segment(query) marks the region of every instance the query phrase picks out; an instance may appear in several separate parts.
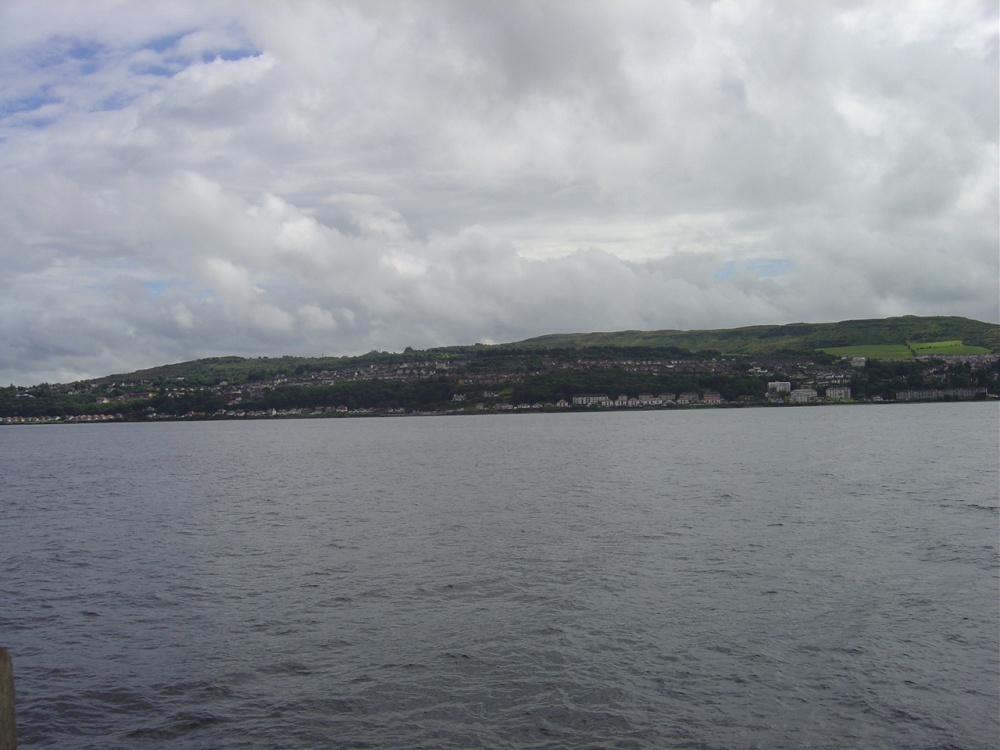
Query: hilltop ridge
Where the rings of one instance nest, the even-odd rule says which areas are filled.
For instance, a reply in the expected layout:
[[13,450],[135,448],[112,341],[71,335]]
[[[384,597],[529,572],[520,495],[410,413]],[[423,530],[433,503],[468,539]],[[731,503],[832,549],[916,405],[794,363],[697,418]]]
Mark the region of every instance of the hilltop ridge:
[[[291,374],[297,369],[337,369],[353,364],[364,366],[375,363],[402,362],[413,359],[444,361],[473,352],[481,356],[488,351],[498,355],[519,350],[569,349],[611,347],[617,349],[673,349],[678,354],[720,354],[728,356],[797,356],[813,354],[826,349],[849,347],[893,346],[904,348],[893,352],[865,352],[858,355],[878,359],[905,359],[917,355],[913,350],[906,352],[907,343],[942,342],[961,342],[950,351],[929,353],[974,354],[1000,351],[1000,325],[959,317],[902,316],[882,319],[852,320],[829,323],[799,323],[707,330],[663,330],[549,334],[511,343],[458,345],[400,352],[373,351],[363,355],[323,357],[286,356],[274,357],[219,356],[165,365],[93,379],[93,383],[127,378],[134,380],[203,376],[219,379],[241,381],[247,378],[261,380],[279,374]],[[850,356],[850,352],[837,352],[837,356]]]
[[1000,353],[1000,326],[957,316],[936,316],[926,317],[909,315],[879,319],[850,320],[828,323],[795,323],[779,325],[759,325],[726,329],[698,330],[676,330],[600,332],[544,335],[517,342],[521,346],[562,347],[613,346],[675,346],[695,352],[710,349],[729,355],[772,355],[787,351],[799,353],[841,347],[883,345],[905,345],[909,342],[961,341],[963,345],[977,347]]

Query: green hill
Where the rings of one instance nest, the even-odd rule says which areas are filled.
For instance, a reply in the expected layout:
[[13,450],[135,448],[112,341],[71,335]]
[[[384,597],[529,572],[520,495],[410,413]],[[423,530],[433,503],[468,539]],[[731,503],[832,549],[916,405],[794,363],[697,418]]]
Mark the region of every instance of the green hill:
[[[899,347],[889,358],[913,356],[913,344],[937,344],[941,346],[925,346],[919,353],[953,353],[1000,352],[1000,326],[960,317],[930,317],[904,316],[895,318],[844,321],[833,323],[798,323],[783,325],[765,325],[728,329],[683,331],[677,330],[605,332],[545,335],[519,342],[517,346],[555,348],[600,346],[674,346],[694,352],[712,350],[726,354],[763,356],[810,352],[835,348],[878,347]],[[878,357],[878,349],[870,350],[867,356]]]
[[425,363],[429,366],[455,359],[475,359],[488,369],[502,367],[501,359],[525,355],[534,350],[570,350],[585,347],[667,349],[696,353],[717,352],[728,355],[765,356],[810,355],[820,350],[839,356],[863,356],[875,359],[907,359],[919,354],[947,354],[1000,352],[1000,326],[959,317],[906,317],[813,324],[766,325],[729,329],[684,331],[676,330],[552,334],[514,343],[494,345],[454,346],[397,353],[373,351],[363,355],[336,357],[254,357],[222,356],[160,366],[125,374],[112,375],[93,382],[184,380],[186,385],[209,385],[224,381],[235,383],[262,381],[325,370],[361,369],[405,362]]
[[237,383],[270,380],[276,377],[293,375],[304,370],[338,369],[347,366],[360,367],[382,356],[394,356],[374,353],[353,357],[310,357],[292,356],[270,357],[248,357],[230,356],[214,357],[158,366],[129,373],[116,374],[98,379],[94,382],[127,381],[184,380],[189,385],[217,383],[221,380]]

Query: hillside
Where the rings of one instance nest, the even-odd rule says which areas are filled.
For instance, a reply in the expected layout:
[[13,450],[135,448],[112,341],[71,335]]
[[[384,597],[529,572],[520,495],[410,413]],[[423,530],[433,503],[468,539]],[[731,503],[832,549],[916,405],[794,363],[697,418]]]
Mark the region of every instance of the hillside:
[[[813,324],[764,325],[730,329],[683,331],[677,330],[560,334],[552,334],[507,344],[446,347],[397,353],[373,351],[363,355],[336,357],[256,357],[222,356],[172,364],[96,379],[95,384],[119,380],[146,381],[182,378],[192,383],[259,382],[279,377],[324,370],[362,369],[406,362],[440,363],[472,357],[486,368],[497,367],[508,356],[543,351],[607,348],[617,349],[676,350],[676,354],[700,352],[750,356],[812,355],[823,349],[836,356],[858,355],[876,359],[906,359],[917,353],[953,353],[1000,352],[1000,326],[960,317],[906,317]],[[949,346],[922,350],[916,345],[922,342],[940,342]]]
[[786,353],[802,353],[837,347],[869,347],[875,345],[899,345],[906,347],[907,343],[958,341],[968,347],[978,347],[1000,353],[1000,326],[960,317],[932,317],[904,316],[884,319],[853,320],[830,323],[798,323],[783,325],[763,325],[729,329],[684,331],[676,330],[604,332],[548,335],[528,339],[516,345],[526,347],[564,348],[601,346],[674,346],[694,352],[712,350],[729,355],[765,356]]
[[937,399],[984,400],[1000,392],[1000,355],[950,358],[946,355],[988,354],[997,348],[997,326],[956,318],[898,318],[886,320],[756,327],[717,331],[629,332],[552,336],[512,344],[456,346],[396,353],[374,351],[356,357],[214,357],[69,384],[0,388],[0,424],[40,422],[239,418],[243,417],[463,413],[533,409],[588,408],[589,402],[574,401],[601,393],[613,407],[782,404],[794,399],[875,401]]

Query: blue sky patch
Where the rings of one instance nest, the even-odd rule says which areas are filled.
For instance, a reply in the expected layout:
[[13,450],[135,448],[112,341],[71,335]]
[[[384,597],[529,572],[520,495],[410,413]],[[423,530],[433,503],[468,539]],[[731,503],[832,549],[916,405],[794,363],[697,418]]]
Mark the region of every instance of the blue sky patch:
[[43,129],[55,123],[56,118],[50,117],[36,117],[38,118],[33,118],[23,121],[23,124],[36,129]]
[[162,294],[166,291],[168,284],[166,281],[158,280],[144,280],[142,283],[144,288],[145,288],[151,297],[156,297]]
[[726,280],[741,276],[750,276],[760,279],[784,276],[797,270],[793,261],[786,258],[752,258],[738,261],[728,261],[715,271],[713,277],[718,280]]
[[105,50],[105,45],[97,42],[77,40],[69,40],[71,45],[68,49],[66,53],[68,57],[77,60],[92,60]]
[[120,110],[125,108],[138,98],[138,96],[121,92],[116,92],[106,97],[97,104],[93,111],[111,111]]
[[155,38],[143,45],[140,49],[148,49],[156,52],[161,53],[172,47],[190,32],[180,32],[182,33],[173,34]]
[[61,99],[46,95],[35,95],[12,100],[0,101],[0,119],[16,114],[21,113],[35,111],[49,104],[59,103]]
[[74,63],[80,66],[81,71],[88,74],[100,69],[100,61],[107,49],[106,45],[95,41],[69,37],[54,37],[31,51],[28,57],[28,68],[32,70],[38,70],[55,67],[68,63]]
[[31,51],[29,55],[29,63],[27,67],[31,70],[40,70],[57,66],[69,59],[64,44],[58,40],[54,40],[50,45],[42,46]]
[[137,75],[150,75],[160,77],[171,77],[181,70],[184,66],[177,68],[173,68],[158,64],[136,65],[134,64],[129,67],[130,72]]

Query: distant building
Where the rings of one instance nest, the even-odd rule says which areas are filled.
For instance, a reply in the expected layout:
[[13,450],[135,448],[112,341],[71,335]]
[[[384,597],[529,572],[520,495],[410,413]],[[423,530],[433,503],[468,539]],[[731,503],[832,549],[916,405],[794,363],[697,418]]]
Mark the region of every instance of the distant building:
[[790,393],[792,390],[790,382],[780,381],[768,382],[768,392],[786,393]]
[[850,387],[842,386],[831,386],[826,389],[825,396],[828,400],[849,400],[851,397],[851,391]]
[[610,398],[605,394],[581,394],[579,395],[573,396],[572,402],[574,406],[583,406],[606,405],[610,402]]
[[801,388],[790,391],[789,400],[792,403],[806,403],[814,401],[819,397],[817,391],[811,388]]

